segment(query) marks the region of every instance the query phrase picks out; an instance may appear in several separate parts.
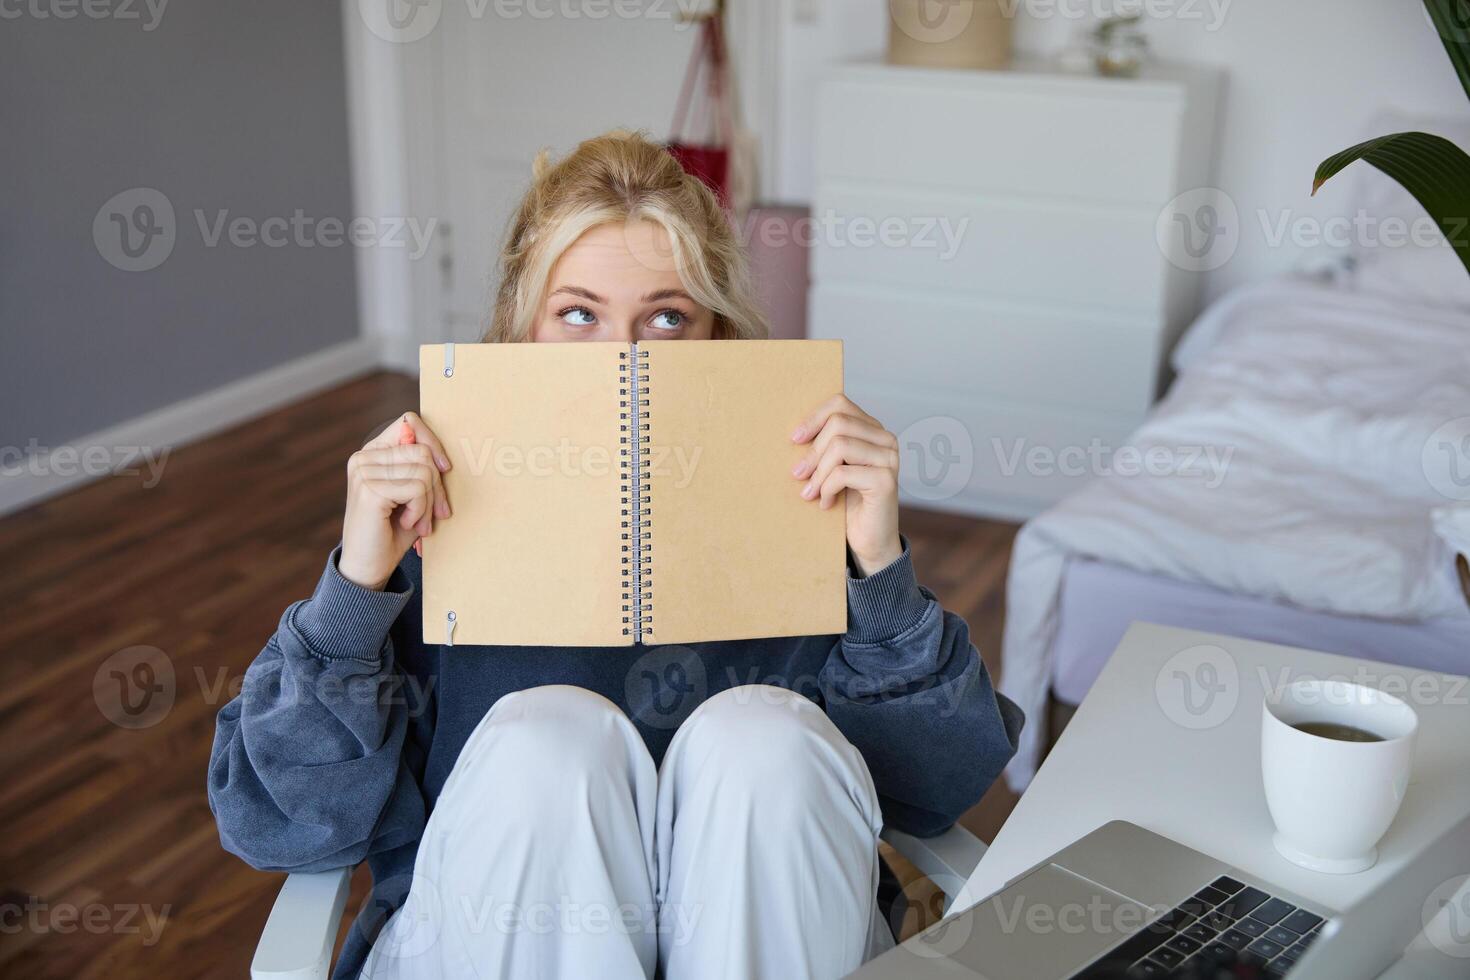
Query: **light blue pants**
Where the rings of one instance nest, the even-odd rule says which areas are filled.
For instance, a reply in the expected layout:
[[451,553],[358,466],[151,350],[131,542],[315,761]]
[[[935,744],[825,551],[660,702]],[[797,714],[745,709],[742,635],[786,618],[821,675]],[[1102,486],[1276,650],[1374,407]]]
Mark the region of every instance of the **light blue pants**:
[[635,728],[614,704],[594,693],[570,686],[541,687],[502,697],[472,733],[441,793],[421,841],[407,902],[384,928],[362,974],[372,980],[423,980],[464,977],[632,980],[660,975],[670,980],[838,978],[893,944],[875,904],[881,814],[870,775],[859,753],[811,700],[776,687],[754,685],[727,690],[701,704],[679,728],[658,770]]

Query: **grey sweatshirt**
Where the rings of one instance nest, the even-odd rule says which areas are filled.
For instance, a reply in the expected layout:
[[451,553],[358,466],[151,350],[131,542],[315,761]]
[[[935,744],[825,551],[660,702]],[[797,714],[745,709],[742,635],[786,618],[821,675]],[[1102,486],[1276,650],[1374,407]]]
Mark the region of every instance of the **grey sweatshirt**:
[[659,762],[678,725],[702,700],[731,687],[760,682],[798,691],[818,704],[862,754],[872,774],[887,825],[923,836],[941,833],[985,792],[1015,751],[1023,717],[1015,705],[996,692],[961,619],[947,612],[916,582],[907,548],[901,558],[870,577],[848,579],[849,628],[846,634],[665,646],[594,648],[428,646],[421,641],[420,562],[410,551],[382,593],[365,591],[340,576],[334,551],[312,597],[288,607],[273,635],[247,671],[241,694],[220,710],[208,774],[208,795],[224,847],[259,870],[316,871],[370,862],[375,888],[352,930],[333,977],[356,977],[377,931],[404,899],[425,821],[470,732],[500,696],[548,683],[576,685],[600,693],[624,709]]

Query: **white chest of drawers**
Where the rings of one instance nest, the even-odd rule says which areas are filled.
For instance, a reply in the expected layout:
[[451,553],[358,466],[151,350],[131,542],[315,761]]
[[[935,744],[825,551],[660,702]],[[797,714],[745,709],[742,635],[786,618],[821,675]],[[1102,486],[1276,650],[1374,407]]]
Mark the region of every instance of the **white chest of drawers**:
[[1160,66],[1131,81],[1066,73],[1026,64],[998,72],[944,71],[861,64],[842,66],[825,79],[818,99],[810,334],[846,340],[847,392],[896,432],[905,433],[903,495],[912,504],[1007,518],[1029,517],[1082,485],[1139,423],[1155,397],[1168,349],[1198,308],[1199,275],[1168,262],[1156,238],[1156,223],[1167,204],[1183,191],[1208,186],[1220,78],[1213,70]]

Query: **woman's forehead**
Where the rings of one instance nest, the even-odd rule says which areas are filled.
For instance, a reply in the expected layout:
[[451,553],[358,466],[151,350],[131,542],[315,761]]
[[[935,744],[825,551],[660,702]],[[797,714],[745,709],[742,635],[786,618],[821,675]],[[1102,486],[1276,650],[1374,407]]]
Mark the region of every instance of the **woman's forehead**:
[[588,230],[563,252],[554,267],[550,286],[553,290],[569,283],[604,294],[641,296],[658,289],[683,288],[674,259],[671,240],[665,230],[653,222],[638,220],[625,223],[603,224]]

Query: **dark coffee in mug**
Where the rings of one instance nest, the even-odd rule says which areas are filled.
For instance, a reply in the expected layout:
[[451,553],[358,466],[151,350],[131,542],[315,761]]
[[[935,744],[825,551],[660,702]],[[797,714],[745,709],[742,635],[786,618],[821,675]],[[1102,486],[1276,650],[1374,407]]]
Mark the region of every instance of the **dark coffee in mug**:
[[1307,734],[1329,739],[1348,742],[1380,742],[1384,739],[1375,733],[1349,725],[1331,722],[1303,722],[1290,727]]

